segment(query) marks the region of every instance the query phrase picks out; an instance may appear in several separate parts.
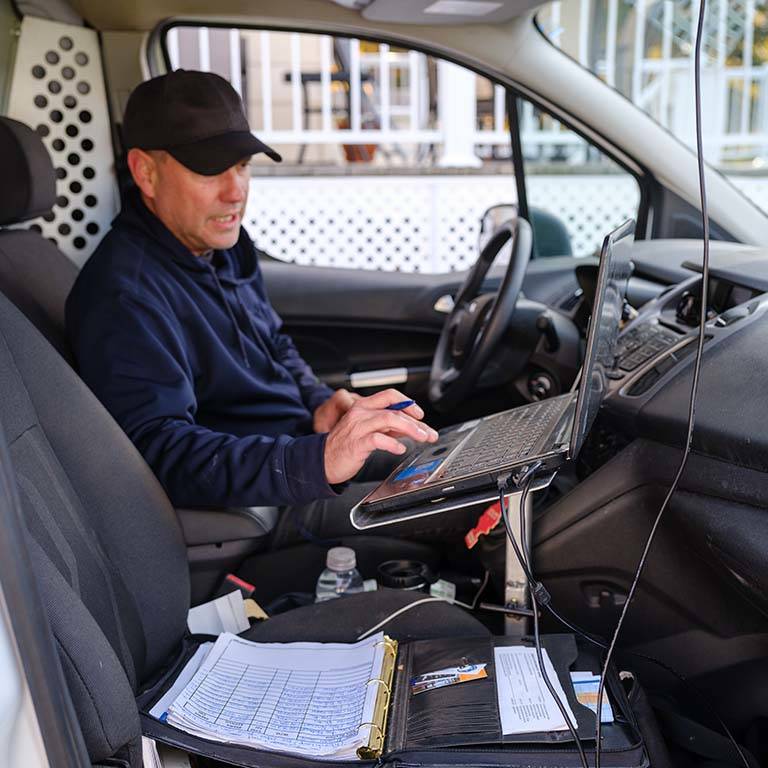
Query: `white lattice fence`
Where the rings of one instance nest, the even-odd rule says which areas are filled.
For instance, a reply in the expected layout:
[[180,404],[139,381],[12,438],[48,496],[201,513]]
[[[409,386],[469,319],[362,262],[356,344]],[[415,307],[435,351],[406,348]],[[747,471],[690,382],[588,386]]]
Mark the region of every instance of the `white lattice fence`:
[[[497,175],[409,177],[385,176],[351,177],[253,178],[245,225],[259,247],[278,258],[298,264],[411,272],[443,272],[467,268],[476,259],[479,221],[484,211],[493,204],[517,202],[514,178]],[[639,200],[637,186],[633,179],[613,176],[528,176],[527,181],[531,204],[559,216],[567,226],[575,255],[593,254],[607,231],[636,213]]]

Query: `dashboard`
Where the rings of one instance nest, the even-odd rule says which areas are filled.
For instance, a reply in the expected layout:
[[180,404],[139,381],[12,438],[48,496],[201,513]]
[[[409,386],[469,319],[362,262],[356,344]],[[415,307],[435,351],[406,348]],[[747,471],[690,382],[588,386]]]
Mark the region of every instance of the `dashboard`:
[[[711,252],[709,297],[703,359],[694,435],[694,450],[746,467],[763,468],[768,460],[768,267],[768,251],[727,243],[717,243]],[[636,274],[642,279],[677,278],[675,284],[660,291],[660,295],[643,305],[637,317],[622,330],[618,341],[616,370],[612,373],[604,409],[606,419],[630,437],[642,437],[681,446],[685,437],[700,310],[701,272],[701,243],[696,241],[653,241],[634,244]]]

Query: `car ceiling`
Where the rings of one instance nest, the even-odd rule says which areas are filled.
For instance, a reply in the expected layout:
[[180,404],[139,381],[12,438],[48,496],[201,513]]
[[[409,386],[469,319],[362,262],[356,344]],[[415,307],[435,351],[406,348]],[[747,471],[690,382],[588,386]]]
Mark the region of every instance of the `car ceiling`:
[[[421,25],[429,27],[442,26],[498,24],[524,14],[541,4],[541,0],[291,0],[289,14],[296,19],[304,17],[328,22],[353,23],[362,20],[395,24]],[[99,30],[120,29],[148,30],[165,18],[181,16],[199,18],[212,16],[210,0],[134,0],[130,3],[108,3],[103,0],[72,0],[71,5],[86,21]],[[216,18],[285,17],[287,9],[286,3],[267,0],[219,0],[215,5]],[[36,7],[47,5],[52,0],[37,0]],[[62,6],[61,0],[53,0],[56,6]]]

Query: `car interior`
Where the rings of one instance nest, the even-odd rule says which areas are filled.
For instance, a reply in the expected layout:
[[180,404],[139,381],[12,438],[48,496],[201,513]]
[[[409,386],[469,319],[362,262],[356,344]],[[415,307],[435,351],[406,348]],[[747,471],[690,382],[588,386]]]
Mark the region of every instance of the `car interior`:
[[[0,52],[0,384],[0,493],[6,553],[0,579],[50,765],[142,766],[143,704],[190,651],[187,610],[220,594],[228,573],[246,580],[270,618],[253,624],[244,636],[262,642],[350,641],[424,594],[388,588],[314,605],[314,588],[330,543],[321,540],[276,550],[269,543],[280,510],[274,507],[175,509],[131,442],[79,378],[64,324],[64,303],[82,265],[109,226],[129,183],[120,134],[122,111],[134,85],[173,66],[166,42],[173,24],[332,35],[400,46],[464,66],[502,88],[508,115],[525,101],[551,115],[636,182],[635,237],[624,317],[603,407],[579,456],[532,498],[532,567],[566,624],[542,610],[541,633],[579,632],[606,640],[619,620],[645,541],[683,455],[699,321],[704,310],[706,326],[691,454],[656,537],[613,658],[644,746],[632,766],[728,766],[768,764],[768,521],[765,371],[768,376],[768,218],[714,170],[707,170],[711,240],[709,306],[701,308],[702,237],[695,155],[544,39],[536,27],[537,2],[502,1],[480,20],[466,7],[441,18],[422,0],[262,0],[221,0],[214,7],[189,0],[141,0],[121,5],[92,0],[0,1],[0,29],[12,43]],[[436,272],[322,266],[266,256],[261,265],[272,303],[300,351],[324,382],[366,395],[393,385],[425,408],[425,421],[437,429],[571,391],[579,373],[593,305],[599,248],[575,257],[562,222],[527,196],[520,124],[510,121],[510,175],[518,192],[514,215],[532,222],[532,246],[507,323],[480,366],[466,364],[506,283],[502,258],[487,267],[473,297],[477,316],[462,318],[464,339],[447,365],[440,340],[473,264]],[[391,627],[402,638],[501,636],[522,631],[509,599],[508,542],[503,525],[481,536],[470,550],[462,540],[403,539],[382,527],[336,542],[354,548],[363,578],[375,579],[384,560],[420,560],[433,576],[455,584],[457,605],[434,601],[405,611]],[[555,763],[515,750],[422,752],[392,760],[403,765],[580,765],[573,748],[557,752]],[[187,742],[164,733],[156,736],[193,754],[193,765],[315,766],[324,762]],[[494,205],[482,221],[487,237],[509,220]],[[603,765],[630,765],[612,747],[608,730]],[[277,170],[257,177],[265,190],[282,180]],[[449,367],[470,371],[456,388]],[[71,58],[73,71],[52,78]]]

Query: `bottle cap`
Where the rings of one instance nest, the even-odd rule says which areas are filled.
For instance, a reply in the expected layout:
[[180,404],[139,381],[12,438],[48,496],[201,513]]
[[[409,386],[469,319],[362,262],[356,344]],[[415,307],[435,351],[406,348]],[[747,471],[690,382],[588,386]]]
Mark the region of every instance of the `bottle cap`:
[[356,555],[354,550],[348,547],[335,547],[328,550],[326,564],[329,569],[336,571],[347,571],[356,568]]

